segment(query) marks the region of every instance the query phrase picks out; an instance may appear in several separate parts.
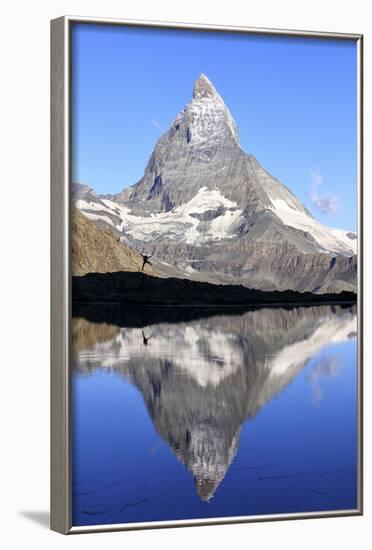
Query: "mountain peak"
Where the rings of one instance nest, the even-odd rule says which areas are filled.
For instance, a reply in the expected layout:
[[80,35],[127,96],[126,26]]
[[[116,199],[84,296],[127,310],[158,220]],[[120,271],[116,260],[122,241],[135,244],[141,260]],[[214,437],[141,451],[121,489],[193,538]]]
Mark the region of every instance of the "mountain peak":
[[208,78],[204,73],[201,73],[197,80],[195,81],[193,93],[193,99],[199,99],[207,97],[212,97],[217,95],[216,89]]
[[239,144],[237,128],[232,116],[223,99],[206,75],[201,73],[194,85],[192,100],[188,103],[184,111],[177,117],[176,122],[178,125],[179,117],[187,117],[187,142],[194,146],[197,142],[212,145],[218,143],[222,143],[232,137],[235,143]]

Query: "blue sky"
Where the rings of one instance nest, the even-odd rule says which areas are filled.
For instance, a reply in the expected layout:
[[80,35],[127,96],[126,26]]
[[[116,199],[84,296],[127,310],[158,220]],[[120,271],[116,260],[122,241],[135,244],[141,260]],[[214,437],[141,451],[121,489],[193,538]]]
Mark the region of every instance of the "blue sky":
[[257,35],[223,34],[208,32],[165,30],[75,24],[72,37],[73,180],[88,184],[99,193],[116,193],[140,179],[157,140],[192,96],[193,83],[200,73],[205,73],[224,99],[238,126],[242,148],[255,156],[266,169],[291,189],[316,217],[325,224],[356,230],[357,135],[356,126],[357,104],[357,45],[352,41]]

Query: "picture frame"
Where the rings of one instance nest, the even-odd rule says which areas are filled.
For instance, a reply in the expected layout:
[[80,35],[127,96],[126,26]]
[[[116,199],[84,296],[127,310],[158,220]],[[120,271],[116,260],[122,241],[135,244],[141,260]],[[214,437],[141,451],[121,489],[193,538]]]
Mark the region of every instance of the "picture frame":
[[[357,34],[333,33],[190,24],[66,16],[51,21],[51,529],[63,534],[70,534],[103,531],[145,529],[297,519],[362,515],[363,509],[363,344],[362,338],[363,324],[362,300],[363,296],[363,154],[363,35]],[[358,265],[357,272],[357,320],[356,421],[357,445],[356,506],[349,509],[331,509],[319,511],[249,514],[171,520],[135,521],[73,525],[72,512],[72,398],[71,365],[72,344],[71,331],[72,310],[71,221],[72,210],[71,199],[73,177],[72,122],[72,32],[75,25],[94,25],[104,27],[183,32],[192,31],[203,33],[215,33],[222,37],[227,33],[238,36],[277,37],[311,39],[329,39],[355,43],[357,52],[357,119],[356,123],[357,155],[357,187],[356,191],[358,215],[357,228],[358,241],[357,250]]]

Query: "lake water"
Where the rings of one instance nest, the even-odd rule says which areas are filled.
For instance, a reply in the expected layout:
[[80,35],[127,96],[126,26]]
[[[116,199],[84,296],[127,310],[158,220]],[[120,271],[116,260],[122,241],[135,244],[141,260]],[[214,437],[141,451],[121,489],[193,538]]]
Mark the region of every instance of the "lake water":
[[75,312],[72,331],[73,526],[305,512],[353,509],[357,507],[357,389],[356,309],[325,306],[287,309],[269,308],[246,312],[229,309],[177,308],[138,308],[134,311],[100,305]]

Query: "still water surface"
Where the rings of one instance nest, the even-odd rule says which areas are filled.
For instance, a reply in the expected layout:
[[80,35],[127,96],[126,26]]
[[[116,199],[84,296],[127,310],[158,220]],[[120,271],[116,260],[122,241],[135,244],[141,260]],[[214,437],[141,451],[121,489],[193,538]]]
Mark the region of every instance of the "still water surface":
[[144,308],[134,312],[102,307],[84,311],[73,319],[72,404],[73,447],[73,525],[87,525],[339,510],[357,508],[357,425],[356,309],[326,306],[286,309],[265,309],[243,312],[197,308]]

